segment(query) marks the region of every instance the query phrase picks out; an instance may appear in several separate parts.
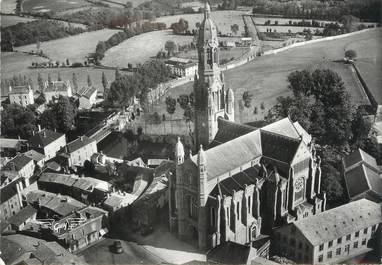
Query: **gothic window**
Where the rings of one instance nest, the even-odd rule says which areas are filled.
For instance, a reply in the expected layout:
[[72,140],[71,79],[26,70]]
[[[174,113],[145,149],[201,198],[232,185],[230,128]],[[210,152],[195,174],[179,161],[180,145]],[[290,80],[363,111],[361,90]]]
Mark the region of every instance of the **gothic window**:
[[295,199],[296,201],[304,199],[305,183],[304,179],[305,178],[301,177],[295,182],[295,188],[294,186],[295,192]]
[[252,229],[252,239],[255,239],[256,237],[257,228],[255,225]]
[[189,196],[189,216],[194,219],[198,218],[197,217],[197,203],[195,198],[191,196]]
[[240,218],[240,203],[238,202],[236,206],[236,214],[238,221]]
[[213,63],[213,57],[212,59],[213,54],[212,53],[212,49],[208,49],[207,52],[207,65],[208,63],[211,67]]
[[250,195],[247,199],[247,210],[250,215],[251,213],[251,199]]

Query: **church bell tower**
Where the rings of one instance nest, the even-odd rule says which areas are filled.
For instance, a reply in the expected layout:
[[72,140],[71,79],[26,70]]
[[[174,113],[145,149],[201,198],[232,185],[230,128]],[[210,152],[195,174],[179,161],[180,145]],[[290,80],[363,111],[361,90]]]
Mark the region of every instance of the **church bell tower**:
[[204,19],[199,28],[197,45],[198,55],[198,73],[195,77],[194,84],[195,106],[195,144],[197,148],[201,145],[207,147],[214,138],[218,129],[218,119],[221,118],[234,121],[234,99],[232,90],[226,91],[224,83],[224,77],[219,65],[219,53],[218,30],[215,23],[211,20],[211,8],[206,0],[204,15]]

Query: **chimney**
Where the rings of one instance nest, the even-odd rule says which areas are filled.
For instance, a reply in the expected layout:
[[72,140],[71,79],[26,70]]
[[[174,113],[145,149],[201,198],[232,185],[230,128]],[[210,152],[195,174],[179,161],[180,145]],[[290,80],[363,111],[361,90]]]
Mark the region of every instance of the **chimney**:
[[42,125],[38,124],[38,132],[42,131],[41,130],[41,126]]
[[43,131],[43,136],[45,139],[46,135],[46,131]]

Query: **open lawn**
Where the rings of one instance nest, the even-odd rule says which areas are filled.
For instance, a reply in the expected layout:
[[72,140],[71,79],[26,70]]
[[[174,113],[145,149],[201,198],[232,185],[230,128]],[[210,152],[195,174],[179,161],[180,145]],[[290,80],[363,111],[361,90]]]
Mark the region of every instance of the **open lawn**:
[[25,12],[38,13],[42,13],[51,11],[56,12],[75,8],[79,8],[85,6],[89,6],[93,5],[85,0],[25,0],[22,4],[23,11]]
[[151,58],[150,57],[156,56],[157,53],[164,48],[166,41],[171,40],[178,44],[182,45],[191,43],[193,38],[192,36],[185,36],[173,35],[171,30],[165,30],[163,31],[155,31],[142,34],[131,38],[126,40],[120,44],[116,46],[109,49],[105,54],[105,56],[101,63],[107,66],[128,67],[128,63],[132,63],[134,65],[138,63],[143,63]]
[[[365,77],[374,87],[380,91],[381,83],[380,73],[376,72],[381,68],[381,53],[380,44],[382,41],[382,29],[372,29],[358,34],[340,39],[311,44],[287,50],[278,54],[260,57],[249,63],[242,66],[225,72],[225,79],[227,87],[231,87],[235,93],[235,119],[240,122],[252,121],[262,119],[264,114],[275,104],[277,96],[286,96],[290,94],[287,88],[287,76],[293,71],[297,70],[323,68],[330,68],[339,73],[343,79],[348,90],[354,102],[363,104],[368,101],[364,94],[361,90],[355,78],[353,71],[345,65],[332,62],[344,58],[344,51],[350,48],[356,50],[359,58],[356,62],[364,69]],[[239,113],[239,106],[238,102],[246,89],[253,93],[252,107],[249,109],[245,109],[243,113]],[[187,93],[189,94],[192,90],[192,82],[182,86],[176,87],[170,90],[171,96],[176,97],[180,94]],[[158,105],[155,109],[159,114],[166,113],[165,105],[163,99],[163,104]],[[181,117],[184,112],[177,107],[177,112],[172,116],[175,118]],[[253,111],[254,106],[258,106],[258,114],[254,116]],[[265,110],[259,109],[262,102],[264,103]]]
[[34,20],[36,19],[31,18],[15,16],[11,15],[1,15],[1,21],[0,25],[2,28],[18,24],[18,23],[22,23],[29,22]]
[[91,67],[83,68],[50,68],[32,69],[27,67],[33,62],[39,62],[44,61],[44,58],[39,57],[21,53],[1,52],[1,78],[4,79],[11,78],[15,75],[21,74],[22,76],[26,75],[28,79],[31,78],[34,85],[37,89],[37,77],[40,72],[45,82],[48,78],[48,73],[50,73],[53,80],[57,79],[58,72],[59,72],[63,80],[72,80],[72,74],[76,72],[79,86],[83,86],[87,84],[87,75],[90,75],[92,82],[99,90],[99,91],[103,91],[103,88],[101,80],[102,72],[106,72],[105,73],[110,84],[114,80],[115,74],[115,70],[97,69]]
[[[77,35],[50,41],[42,42],[39,48],[50,58],[55,61],[65,62],[66,59],[69,59],[70,63],[77,62],[84,62],[88,54],[95,52],[95,48],[99,41],[105,41],[112,35],[119,31],[118,30],[105,29],[101,30],[83,33]],[[29,52],[37,49],[35,44],[30,45],[22,46],[16,48],[17,51]]]

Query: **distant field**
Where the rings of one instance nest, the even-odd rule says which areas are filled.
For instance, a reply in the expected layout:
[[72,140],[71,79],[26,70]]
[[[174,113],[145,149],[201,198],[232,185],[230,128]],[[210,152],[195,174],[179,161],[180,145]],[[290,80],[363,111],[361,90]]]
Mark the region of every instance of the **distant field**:
[[56,79],[59,71],[63,80],[72,80],[73,73],[76,73],[78,77],[78,82],[80,86],[87,85],[87,75],[89,74],[91,78],[93,84],[102,91],[103,91],[102,81],[101,83],[102,72],[106,72],[105,73],[109,82],[114,81],[115,74],[115,70],[109,70],[89,68],[71,68],[31,69],[27,67],[33,62],[40,62],[45,61],[43,58],[26,54],[21,53],[9,52],[1,52],[1,79],[11,78],[15,75],[21,74],[22,76],[26,75],[26,76],[31,78],[33,82],[35,87],[37,87],[37,77],[40,72],[44,80],[47,80],[48,73],[52,74],[51,75],[52,79]]
[[134,65],[138,63],[143,63],[148,60],[152,57],[156,55],[160,50],[164,49],[165,43],[169,40],[173,40],[177,44],[187,44],[192,42],[192,36],[183,36],[173,35],[171,30],[166,30],[162,31],[155,31],[143,34],[133,37],[110,49],[105,53],[105,57],[102,61],[102,64],[108,66],[127,67],[129,62]]
[[[331,61],[343,58],[345,50],[350,48],[356,50],[359,58],[357,62],[364,71],[368,82],[374,85],[375,89],[380,91],[381,83],[380,71],[381,67],[381,54],[380,43],[382,43],[382,29],[374,29],[359,34],[340,39],[312,44],[291,49],[278,54],[260,57],[249,63],[242,66],[225,72],[225,78],[227,86],[232,88],[235,93],[235,112],[236,120],[240,122],[252,121],[258,119],[262,119],[263,114],[276,103],[277,96],[285,96],[290,94],[287,88],[287,76],[293,71],[297,70],[323,68],[330,68],[339,72],[354,102],[361,103],[366,101],[365,95],[354,81],[354,73],[345,66]],[[259,115],[253,115],[253,107],[244,111],[241,116],[239,111],[238,102],[242,97],[243,92],[247,90],[251,91],[254,95],[252,105],[258,107]],[[192,91],[192,82],[185,85],[173,88],[170,93],[173,97],[186,92],[189,93]],[[165,103],[155,108],[160,114],[165,113]],[[182,112],[177,110],[173,118],[182,117]],[[266,107],[264,111],[259,108],[262,101]]]
[[18,24],[18,23],[22,23],[29,22],[34,20],[36,19],[30,18],[22,17],[6,15],[1,15],[1,22],[0,26],[4,28],[5,27],[6,27]]
[[23,11],[28,12],[34,13],[38,13],[40,12],[42,13],[51,11],[56,12],[57,12],[70,9],[83,7],[85,6],[89,6],[93,5],[85,0],[25,0],[22,5]]
[[[240,36],[243,31],[244,33],[244,23],[242,18],[242,14],[247,14],[247,12],[239,11],[215,11],[210,14],[212,18],[217,25],[218,29],[222,34],[226,34],[231,33],[231,25],[235,24],[239,25],[239,31],[238,33]],[[204,15],[202,14],[186,14],[182,15],[168,16],[157,18],[156,21],[165,23],[169,27],[173,23],[179,21],[180,17],[188,21],[189,26],[189,30],[196,29],[196,22],[202,22]]]
[[[147,0],[129,0],[129,3],[130,1],[133,5],[133,7],[135,7],[145,2],[147,2]],[[123,4],[126,4],[127,0],[126,1],[124,0],[112,0],[110,1],[119,3]],[[109,2],[104,1],[107,3]],[[103,1],[105,0],[100,0]]]
[[[248,51],[249,49],[245,47],[236,47],[238,48],[226,49],[228,50],[222,49],[220,49],[219,58],[221,60],[229,60],[232,58],[238,58]],[[175,55],[178,57],[196,60],[198,59],[198,55],[196,50],[197,49],[185,52]]]
[[1,5],[1,12],[6,14],[15,13],[16,5],[16,0],[1,0],[0,7]]
[[[105,29],[101,30],[88,32],[65,38],[44,42],[41,43],[40,49],[46,54],[53,60],[63,62],[67,59],[71,62],[83,62],[88,54],[94,52],[98,41],[103,41],[107,40],[110,36],[119,31],[118,30]],[[16,48],[16,50],[26,52],[36,50],[36,44],[30,44],[32,45],[21,46]]]

